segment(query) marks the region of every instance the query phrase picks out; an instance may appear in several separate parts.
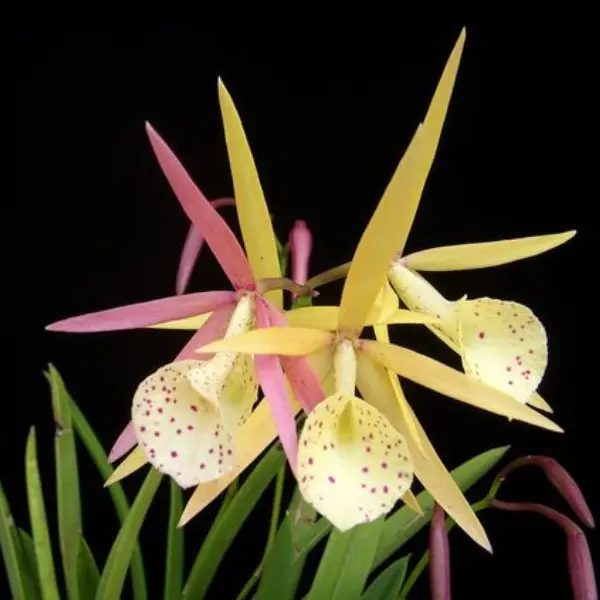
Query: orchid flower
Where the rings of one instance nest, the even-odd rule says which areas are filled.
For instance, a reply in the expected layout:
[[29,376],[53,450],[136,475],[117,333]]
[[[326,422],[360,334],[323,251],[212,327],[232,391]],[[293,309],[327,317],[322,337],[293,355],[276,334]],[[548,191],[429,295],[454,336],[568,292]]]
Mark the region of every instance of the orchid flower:
[[[232,351],[260,355],[309,356],[323,380],[333,372],[333,392],[309,414],[300,437],[297,473],[304,498],[338,528],[344,530],[387,513],[410,485],[414,473],[432,493],[438,502],[477,543],[489,549],[490,545],[484,530],[468,503],[439,459],[404,397],[394,393],[390,371],[438,392],[479,408],[555,431],[563,431],[551,421],[508,395],[430,358],[387,341],[374,341],[360,338],[376,299],[381,296],[389,264],[405,240],[436,152],[465,41],[463,30],[448,60],[424,121],[413,137],[360,241],[349,268],[333,327],[329,310],[326,325],[318,319],[321,307],[299,309],[296,313],[313,314],[316,325],[300,327],[290,321],[291,327],[257,330],[211,343],[197,351],[202,352]],[[376,323],[381,335],[387,334],[386,324]],[[364,399],[353,394],[356,386]]]
[[[249,147],[237,111],[224,85],[219,80],[219,95],[234,186],[237,212],[248,258],[228,226],[199,190],[169,147],[148,123],[147,130],[151,144],[164,173],[192,224],[205,239],[233,285],[234,290],[182,295],[80,316],[55,323],[46,328],[55,331],[85,332],[127,329],[142,327],[178,328],[177,321],[191,316],[198,317],[199,329],[173,362],[161,368],[140,384],[133,400],[132,421],[120,438],[112,455],[113,460],[128,451],[139,439],[143,443],[116,471],[111,481],[117,480],[147,462],[173,477],[184,487],[216,479],[246,466],[275,437],[272,428],[265,426],[265,411],[258,406],[254,421],[250,415],[257,395],[257,379],[265,393],[281,442],[294,469],[297,440],[294,416],[299,408],[290,399],[286,385],[290,385],[293,396],[308,413],[323,396],[321,386],[307,361],[301,357],[262,356],[255,360],[246,355],[224,352],[206,358],[193,353],[195,349],[214,339],[273,324],[284,325],[286,320],[281,313],[283,288],[306,294],[306,287],[281,278],[273,228]],[[247,421],[248,430],[260,435],[259,444],[251,444],[251,453],[243,450],[238,458],[233,455],[233,432]]]

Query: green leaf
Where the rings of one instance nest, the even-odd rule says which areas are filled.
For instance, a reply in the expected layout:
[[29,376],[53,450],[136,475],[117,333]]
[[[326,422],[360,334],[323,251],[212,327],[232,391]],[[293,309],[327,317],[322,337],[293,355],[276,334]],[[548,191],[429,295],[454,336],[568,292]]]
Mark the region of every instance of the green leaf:
[[336,529],[331,533],[310,591],[307,600],[317,600],[325,598],[329,600],[350,600],[359,599],[369,574],[385,522],[385,518],[379,518],[371,523],[361,524],[344,533]]
[[181,489],[172,478],[170,481],[170,512],[169,517],[165,572],[165,577],[164,600],[180,600],[183,584],[184,550],[184,532],[183,528],[178,528],[178,523],[182,514],[183,508],[183,502]]
[[37,568],[34,544],[31,536],[26,532],[19,528],[17,532],[17,542],[19,553],[19,562],[23,577],[24,585],[27,599],[37,600],[42,598]]
[[155,469],[151,469],[148,474],[114,542],[102,572],[95,600],[120,600],[126,574],[132,558],[140,530],[142,526],[151,503],[162,479],[162,474]]
[[38,572],[40,581],[42,596],[44,600],[60,600],[57,584],[50,539],[47,522],[37,457],[35,428],[31,427],[27,440],[25,465],[26,469],[26,478],[27,498],[31,523]]
[[25,594],[25,585],[23,579],[23,570],[20,564],[20,559],[17,534],[15,525],[10,508],[1,483],[0,484],[0,546],[11,592],[14,600],[28,600]]
[[363,595],[361,600],[384,600],[395,599],[398,597],[406,576],[408,565],[411,555],[407,555],[393,563],[384,570],[369,586]]
[[[413,510],[405,506],[400,509],[387,519],[380,539],[375,558],[373,568],[377,568],[383,562],[398,550],[430,521],[434,502],[433,498],[429,492],[423,491],[416,497],[423,511],[423,516],[416,515]],[[453,478],[463,492],[467,490],[490,471],[502,458],[508,450],[510,446],[504,446],[487,451],[469,460],[458,467],[451,472]]]
[[[104,481],[113,473],[113,469],[102,446],[94,432],[81,411],[71,396],[67,393],[73,424],[77,433]],[[143,560],[139,544],[136,544],[131,561],[131,572],[134,600],[147,600],[147,594],[146,581]],[[108,491],[112,498],[119,521],[123,524],[129,512],[129,503],[120,483],[115,483],[108,487]]]
[[83,599],[92,599],[96,594],[100,578],[99,568],[91,551],[83,536],[80,541],[78,561],[78,580],[80,596]]
[[291,575],[295,552],[292,537],[292,521],[289,513],[284,519],[280,527],[270,550],[266,557],[263,572],[254,600],[270,600],[274,598],[278,600],[293,600],[296,588],[296,583]]
[[251,472],[227,507],[215,520],[195,560],[181,596],[182,600],[195,600],[204,597],[209,586],[225,553],[234,540],[242,525],[261,496],[284,462],[284,454],[276,443],[269,450]]
[[81,512],[78,471],[74,433],[68,399],[64,383],[60,375],[53,365],[49,365],[50,384],[53,412],[56,429],[55,436],[55,454],[59,542],[66,589],[69,600],[79,600],[78,575],[77,571],[78,565],[79,547],[82,531]]

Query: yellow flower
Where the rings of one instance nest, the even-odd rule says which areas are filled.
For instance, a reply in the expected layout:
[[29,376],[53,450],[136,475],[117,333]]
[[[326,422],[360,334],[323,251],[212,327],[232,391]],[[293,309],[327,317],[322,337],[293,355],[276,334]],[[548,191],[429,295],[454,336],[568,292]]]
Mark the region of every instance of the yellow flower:
[[[474,540],[486,548],[490,548],[489,540],[475,514],[436,454],[403,395],[395,395],[389,370],[440,393],[480,408],[555,431],[563,431],[548,419],[504,393],[423,355],[387,342],[361,339],[360,334],[373,313],[381,314],[387,307],[385,282],[387,270],[398,250],[403,247],[435,155],[466,37],[463,30],[443,72],[423,124],[419,127],[389,184],[357,247],[344,286],[339,310],[328,306],[325,319],[321,307],[302,309],[317,325],[300,327],[294,323],[293,313],[287,316],[293,327],[258,330],[212,343],[198,350],[202,352],[229,351],[260,355],[308,356],[323,380],[332,377],[333,392],[308,417],[300,437],[298,475],[303,495],[341,530],[387,513],[409,485],[413,472],[432,493],[438,502]],[[386,334],[381,321],[375,324],[381,340]],[[364,399],[353,394],[356,386]]]

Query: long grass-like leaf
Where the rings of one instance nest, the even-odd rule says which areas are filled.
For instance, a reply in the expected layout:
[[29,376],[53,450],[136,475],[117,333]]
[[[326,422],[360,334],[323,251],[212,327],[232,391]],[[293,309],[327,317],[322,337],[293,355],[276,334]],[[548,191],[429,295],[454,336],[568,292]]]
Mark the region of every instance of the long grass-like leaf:
[[228,506],[214,522],[195,560],[182,594],[182,600],[194,600],[204,598],[207,590],[225,553],[233,541],[252,509],[284,462],[284,454],[278,446],[274,444],[254,468]]
[[148,474],[114,542],[102,572],[95,600],[116,600],[120,599],[127,571],[130,565],[140,530],[142,526],[151,503],[162,479],[162,474],[155,469],[151,469]]
[[2,486],[0,482],[0,546],[10,589],[14,600],[27,600],[25,593],[25,584],[23,580],[23,570],[20,564],[18,541],[15,524],[11,513],[9,504]]
[[183,501],[181,489],[175,481],[171,478],[170,483],[170,511],[169,515],[165,573],[165,577],[164,600],[178,600],[181,596],[183,584],[184,554],[184,528],[178,528],[178,524],[183,510]]
[[49,365],[49,370],[52,406],[56,430],[55,435],[55,462],[56,474],[59,541],[67,596],[68,600],[79,600],[78,566],[79,548],[82,532],[82,525],[78,469],[74,434],[68,400],[64,383],[60,375],[53,365]]
[[19,563],[21,567],[25,590],[27,599],[38,600],[42,598],[36,560],[34,543],[31,535],[22,529],[18,529],[17,533],[20,559]]
[[363,600],[388,600],[397,598],[406,577],[408,565],[411,555],[407,555],[388,566],[369,586],[361,598]]
[[60,600],[55,571],[44,503],[42,487],[37,458],[36,439],[35,428],[32,427],[27,440],[25,465],[26,469],[26,479],[27,497],[37,565],[40,581],[42,596],[44,600]]
[[100,573],[97,564],[89,546],[83,537],[80,541],[78,561],[78,578],[80,597],[82,600],[89,599],[93,599],[97,591],[100,578]]
[[331,533],[308,596],[307,600],[317,600],[324,598],[331,600],[352,600],[359,599],[367,580],[386,520],[382,517],[371,523],[367,523],[357,526],[346,532],[335,530]]
[[[375,569],[400,548],[426,525],[431,519],[434,502],[433,498],[429,492],[423,491],[417,497],[418,502],[423,511],[423,515],[418,515],[406,506],[401,508],[385,521],[385,526],[380,539],[375,558],[373,568]],[[508,446],[489,450],[467,461],[455,469],[451,473],[458,486],[463,492],[467,490],[484,476],[498,463],[508,450]]]
[[[72,397],[67,393],[74,428],[104,481],[111,475],[114,470],[108,461],[107,455],[90,425]],[[147,600],[147,587],[142,555],[139,544],[136,544],[131,561],[131,572],[134,600]],[[129,512],[129,503],[122,487],[118,482],[107,488],[113,502],[119,521],[123,524]]]

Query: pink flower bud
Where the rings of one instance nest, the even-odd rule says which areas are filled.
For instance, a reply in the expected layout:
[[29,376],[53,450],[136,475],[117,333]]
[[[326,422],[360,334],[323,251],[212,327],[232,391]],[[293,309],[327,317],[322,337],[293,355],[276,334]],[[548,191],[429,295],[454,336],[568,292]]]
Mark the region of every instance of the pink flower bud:
[[498,478],[503,479],[511,472],[517,468],[528,465],[533,465],[542,468],[547,478],[569,505],[573,511],[584,524],[590,528],[595,528],[595,522],[592,514],[577,483],[561,464],[554,459],[550,457],[535,455],[531,455],[516,459],[504,468],[500,473]]
[[564,515],[548,507],[535,503],[506,502],[494,499],[489,502],[491,507],[509,511],[526,512],[533,512],[542,515],[558,524],[565,531],[567,538],[568,565],[574,600],[598,600],[598,596],[593,564],[589,547],[584,533],[573,521]]
[[[181,255],[176,278],[176,294],[180,295],[184,293],[189,281],[192,272],[204,244],[204,238],[200,232],[192,225],[191,225],[185,240]],[[233,198],[221,198],[211,202],[214,208],[218,209],[224,206],[232,206],[236,204]]]
[[307,282],[309,262],[312,249],[312,233],[303,220],[297,220],[291,230],[289,236],[290,251],[291,257],[292,279],[298,284],[303,285]]
[[430,558],[429,573],[431,596],[431,600],[451,600],[450,552],[449,547],[448,534],[445,523],[444,511],[439,505],[435,504],[430,527],[429,538],[429,548]]

